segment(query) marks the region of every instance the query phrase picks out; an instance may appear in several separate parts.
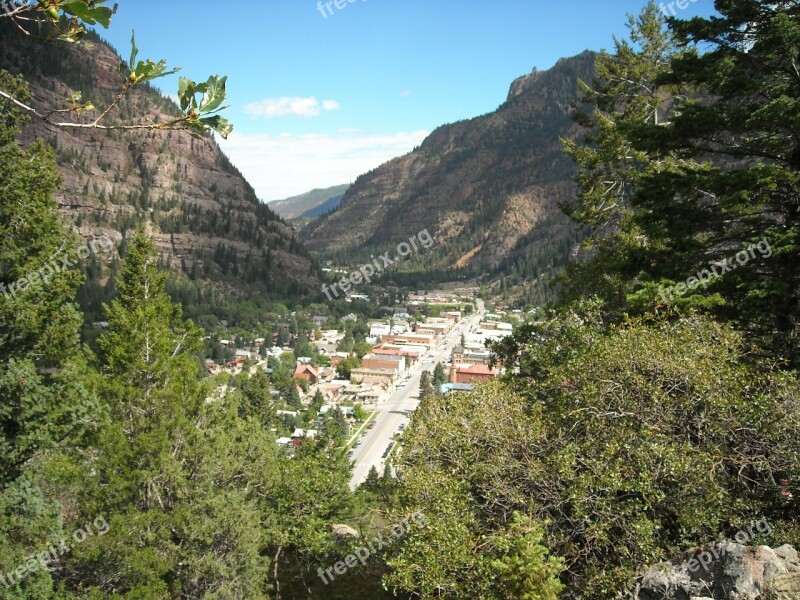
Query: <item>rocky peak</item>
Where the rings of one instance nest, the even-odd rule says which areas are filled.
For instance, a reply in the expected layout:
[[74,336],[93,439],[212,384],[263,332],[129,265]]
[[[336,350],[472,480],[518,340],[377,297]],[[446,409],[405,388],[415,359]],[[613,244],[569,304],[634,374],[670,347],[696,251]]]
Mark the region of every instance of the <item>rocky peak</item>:
[[524,75],[519,77],[512,82],[507,97],[507,101],[508,101],[522,94],[526,91],[539,79],[540,71],[534,66],[530,74]]

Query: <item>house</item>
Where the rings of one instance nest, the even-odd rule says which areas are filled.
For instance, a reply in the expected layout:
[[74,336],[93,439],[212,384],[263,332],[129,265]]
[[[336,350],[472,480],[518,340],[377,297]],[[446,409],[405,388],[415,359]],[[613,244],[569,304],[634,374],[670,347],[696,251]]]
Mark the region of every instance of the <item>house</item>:
[[410,316],[408,310],[406,306],[395,306],[393,309],[393,314],[395,318],[409,318]]
[[369,301],[369,296],[365,294],[351,294],[344,299],[348,302],[357,301]]
[[313,439],[317,437],[319,431],[312,429],[307,430],[300,428],[296,428],[291,437],[292,445],[296,447],[302,442],[302,439],[307,438]]
[[330,355],[331,367],[336,368],[341,361],[349,357],[349,354],[345,352],[335,352]]
[[293,442],[292,438],[288,437],[281,437],[276,440],[278,445],[283,447],[287,447],[291,446]]
[[317,315],[312,317],[312,320],[315,326],[320,328],[330,319],[328,318],[330,317]]
[[211,375],[217,375],[221,372],[221,368],[219,364],[215,363],[215,361],[209,359],[205,361],[205,365],[207,372]]
[[314,385],[319,381],[319,375],[317,369],[310,365],[306,364],[299,364],[296,369],[293,375],[293,379],[303,379],[309,382],[309,384]]
[[349,314],[344,316],[341,319],[342,322],[357,322],[358,318],[356,314],[352,313]]
[[480,383],[492,380],[497,377],[500,373],[499,369],[490,369],[487,365],[477,364],[466,366],[458,366],[454,363],[451,368],[450,373],[450,379],[451,383]]

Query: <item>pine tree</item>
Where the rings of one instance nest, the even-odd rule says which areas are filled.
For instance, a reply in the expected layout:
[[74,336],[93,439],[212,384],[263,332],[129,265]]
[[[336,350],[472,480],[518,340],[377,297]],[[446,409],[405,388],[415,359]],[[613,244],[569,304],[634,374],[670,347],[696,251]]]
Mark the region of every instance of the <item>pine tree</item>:
[[105,308],[109,329],[99,340],[102,375],[101,392],[110,418],[100,431],[84,473],[90,473],[81,490],[84,515],[109,515],[109,533],[84,543],[70,554],[69,586],[107,590],[138,597],[202,597],[210,592],[222,597],[262,596],[270,560],[262,555],[264,541],[258,530],[264,517],[254,490],[265,487],[268,475],[274,472],[274,438],[254,419],[241,420],[235,395],[226,403],[206,403],[207,387],[198,380],[195,353],[199,346],[200,331],[182,320],[180,308],[172,304],[164,289],[164,274],[157,270],[157,259],[152,241],[140,230],[131,242],[117,282],[118,296]]
[[432,381],[435,393],[440,395],[441,386],[447,383],[448,379],[443,366],[442,363],[437,363],[434,369]]
[[[9,102],[0,101],[0,574],[25,563],[30,554],[41,550],[43,543],[53,543],[65,536],[60,504],[44,489],[53,489],[52,480],[66,476],[56,465],[60,453],[52,452],[57,447],[64,453],[79,443],[94,424],[98,413],[94,397],[83,388],[86,375],[78,343],[78,333],[82,320],[73,298],[82,278],[77,270],[63,263],[78,246],[77,238],[60,223],[53,193],[59,181],[53,154],[42,142],[35,142],[23,150],[16,141],[26,118]],[[15,599],[39,599],[52,595],[52,573],[42,570],[28,574],[24,581],[4,579],[2,590]],[[30,97],[24,81],[0,70],[0,86],[24,101]]]
[[435,397],[435,390],[432,383],[431,379],[431,375],[429,371],[422,371],[420,378],[420,400],[423,401]]

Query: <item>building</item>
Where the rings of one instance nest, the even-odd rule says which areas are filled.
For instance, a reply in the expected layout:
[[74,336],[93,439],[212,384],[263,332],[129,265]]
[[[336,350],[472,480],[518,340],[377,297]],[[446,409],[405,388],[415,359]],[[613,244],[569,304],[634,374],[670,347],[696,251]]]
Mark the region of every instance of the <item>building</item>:
[[379,355],[385,355],[402,356],[406,358],[406,365],[415,364],[421,356],[425,354],[427,348],[423,346],[409,345],[403,345],[381,344],[373,348],[372,354]]
[[298,446],[302,441],[302,439],[307,438],[313,439],[317,437],[319,431],[312,429],[307,430],[300,428],[296,428],[291,437],[293,447],[294,446]]
[[309,384],[314,385],[318,383],[319,379],[319,373],[314,367],[308,364],[299,364],[296,369],[293,375],[293,378],[298,379],[303,379],[309,382]]
[[380,337],[392,334],[391,333],[391,325],[388,323],[380,322],[370,323],[370,337]]
[[470,392],[474,390],[475,385],[470,383],[448,383],[440,385],[440,390],[442,394],[447,395],[451,393],[462,392]]
[[437,343],[434,335],[428,334],[407,333],[405,334],[384,336],[383,341],[388,344],[397,345],[419,345],[423,346],[429,350],[435,349]]
[[491,354],[489,350],[485,349],[463,348],[465,347],[458,345],[453,349],[451,356],[452,364],[465,365],[483,364],[488,366],[491,358]]
[[350,382],[355,383],[378,384],[384,386],[392,385],[398,376],[397,371],[393,369],[383,368],[378,368],[374,369],[361,367],[356,369],[351,370]]
[[485,365],[481,364],[477,364],[466,366],[458,366],[454,363],[451,368],[450,373],[450,379],[451,383],[482,383],[496,378],[500,373],[499,369],[492,369]]
[[406,362],[405,357],[401,355],[383,354],[377,354],[371,353],[364,356],[361,361],[362,368],[379,369],[393,369],[399,374],[403,374],[406,369]]

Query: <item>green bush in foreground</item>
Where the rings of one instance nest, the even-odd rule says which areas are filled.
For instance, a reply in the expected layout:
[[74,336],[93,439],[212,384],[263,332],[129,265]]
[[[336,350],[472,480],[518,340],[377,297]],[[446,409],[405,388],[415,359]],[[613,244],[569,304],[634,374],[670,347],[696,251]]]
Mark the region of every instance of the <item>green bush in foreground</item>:
[[[669,558],[686,549],[722,537],[730,537],[757,519],[764,518],[773,526],[770,539],[754,540],[775,545],[798,542],[797,511],[783,493],[782,481],[799,481],[798,384],[792,375],[743,363],[743,339],[730,328],[700,317],[653,325],[634,323],[604,333],[589,314],[567,313],[523,330],[496,349],[508,367],[519,361],[523,372],[510,380],[480,387],[474,392],[424,402],[408,432],[401,468],[408,506],[426,514],[432,526],[407,536],[390,563],[394,570],[387,582],[422,596],[500,598],[521,597],[501,587],[512,569],[517,575],[524,570],[561,569],[561,563],[533,552],[507,561],[520,514],[545,528],[543,544],[566,561],[561,577],[570,598],[609,598],[630,588],[636,567]],[[508,568],[494,569],[502,559]]]

